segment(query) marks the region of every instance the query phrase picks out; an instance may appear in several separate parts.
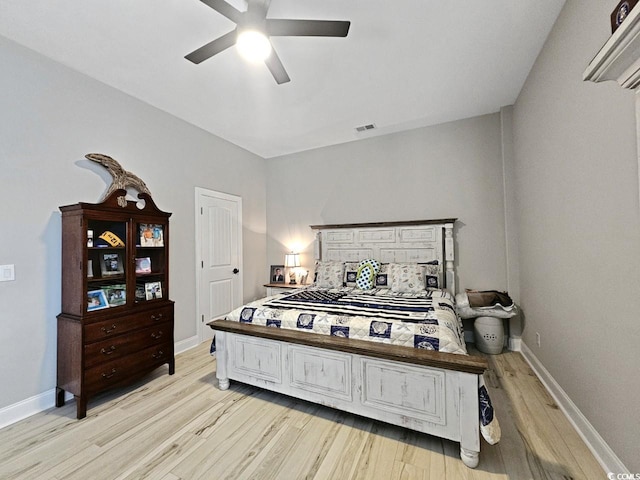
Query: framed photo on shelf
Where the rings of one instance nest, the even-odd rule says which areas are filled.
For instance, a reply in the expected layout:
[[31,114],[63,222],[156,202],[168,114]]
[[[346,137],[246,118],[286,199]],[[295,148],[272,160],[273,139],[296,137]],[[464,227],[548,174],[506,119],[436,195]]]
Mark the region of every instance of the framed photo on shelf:
[[100,254],[101,273],[103,277],[108,276],[113,276],[124,275],[124,266],[121,254],[116,252],[104,252]]
[[271,265],[270,272],[270,279],[269,283],[273,283],[276,284],[281,283],[285,283],[285,272],[284,265]]
[[152,272],[151,265],[151,261],[150,257],[144,257],[142,258],[136,258],[135,261],[136,265],[135,270],[136,273],[150,273]]
[[89,291],[87,293],[87,311],[92,311],[102,309],[110,307],[109,306],[105,292],[101,289],[97,290]]
[[137,284],[136,286],[135,295],[135,301],[138,302],[142,301],[146,301],[146,299],[145,286],[141,284]]
[[163,225],[157,224],[147,224],[141,223],[139,225],[139,229],[140,247],[164,247],[164,238]]
[[145,290],[146,300],[150,300],[162,298],[161,282],[150,282],[145,284]]
[[124,305],[126,304],[126,285],[122,284],[120,285],[112,285],[101,288],[105,293],[109,307]]

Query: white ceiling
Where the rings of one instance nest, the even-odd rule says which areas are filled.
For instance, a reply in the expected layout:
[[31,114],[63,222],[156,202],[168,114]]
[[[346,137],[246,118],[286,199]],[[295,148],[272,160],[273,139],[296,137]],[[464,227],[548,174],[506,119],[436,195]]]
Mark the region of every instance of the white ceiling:
[[[232,47],[197,66],[183,58],[186,54],[233,29],[234,24],[198,0],[0,0],[0,34],[189,122],[265,158],[498,111],[503,106],[513,104],[565,0],[484,0],[480,1],[420,0],[272,0],[268,18],[351,20],[351,27],[347,38],[278,37],[271,40],[292,81],[278,86],[265,66],[246,64]],[[361,134],[355,132],[355,127],[374,122],[378,129]],[[246,10],[244,0],[229,0],[237,9]]]

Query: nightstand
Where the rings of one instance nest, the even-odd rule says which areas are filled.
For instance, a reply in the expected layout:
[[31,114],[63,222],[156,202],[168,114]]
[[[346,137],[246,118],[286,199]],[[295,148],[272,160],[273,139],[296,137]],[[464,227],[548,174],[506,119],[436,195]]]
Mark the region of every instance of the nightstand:
[[292,290],[305,287],[306,285],[297,284],[279,283],[270,283],[263,286],[266,287],[266,295],[270,296],[282,293],[285,293]]

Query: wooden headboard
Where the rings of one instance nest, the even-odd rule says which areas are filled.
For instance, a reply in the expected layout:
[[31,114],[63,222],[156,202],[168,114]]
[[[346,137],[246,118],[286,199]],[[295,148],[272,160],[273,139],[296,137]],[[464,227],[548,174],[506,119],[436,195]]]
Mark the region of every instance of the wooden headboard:
[[438,260],[446,288],[455,296],[454,243],[454,223],[457,219],[451,219],[425,220],[401,222],[365,223],[354,224],[314,225],[309,226],[316,232],[314,255],[316,260],[347,262],[356,262],[364,259],[371,258],[387,263],[414,263]]

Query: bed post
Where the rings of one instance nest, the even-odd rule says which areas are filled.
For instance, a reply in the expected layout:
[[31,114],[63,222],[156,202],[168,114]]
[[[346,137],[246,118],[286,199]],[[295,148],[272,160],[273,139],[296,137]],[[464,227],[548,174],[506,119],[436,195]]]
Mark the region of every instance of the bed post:
[[456,290],[454,266],[454,262],[455,256],[454,251],[453,228],[453,223],[446,223],[444,226],[444,233],[445,237],[444,241],[445,253],[445,275],[447,288],[452,295],[456,295]]
[[461,459],[466,466],[470,468],[476,468],[479,462],[480,444],[479,419],[478,414],[479,410],[478,389],[478,375],[469,373],[460,372],[458,375],[459,379],[460,425],[460,455]]
[[321,232],[317,231],[315,235],[314,246],[314,260],[319,262],[322,258],[321,251]]
[[216,376],[219,382],[219,386],[220,390],[227,390],[230,385],[227,370],[228,352],[226,343],[228,339],[226,332],[220,331],[215,331],[216,350],[217,348],[216,357]]

